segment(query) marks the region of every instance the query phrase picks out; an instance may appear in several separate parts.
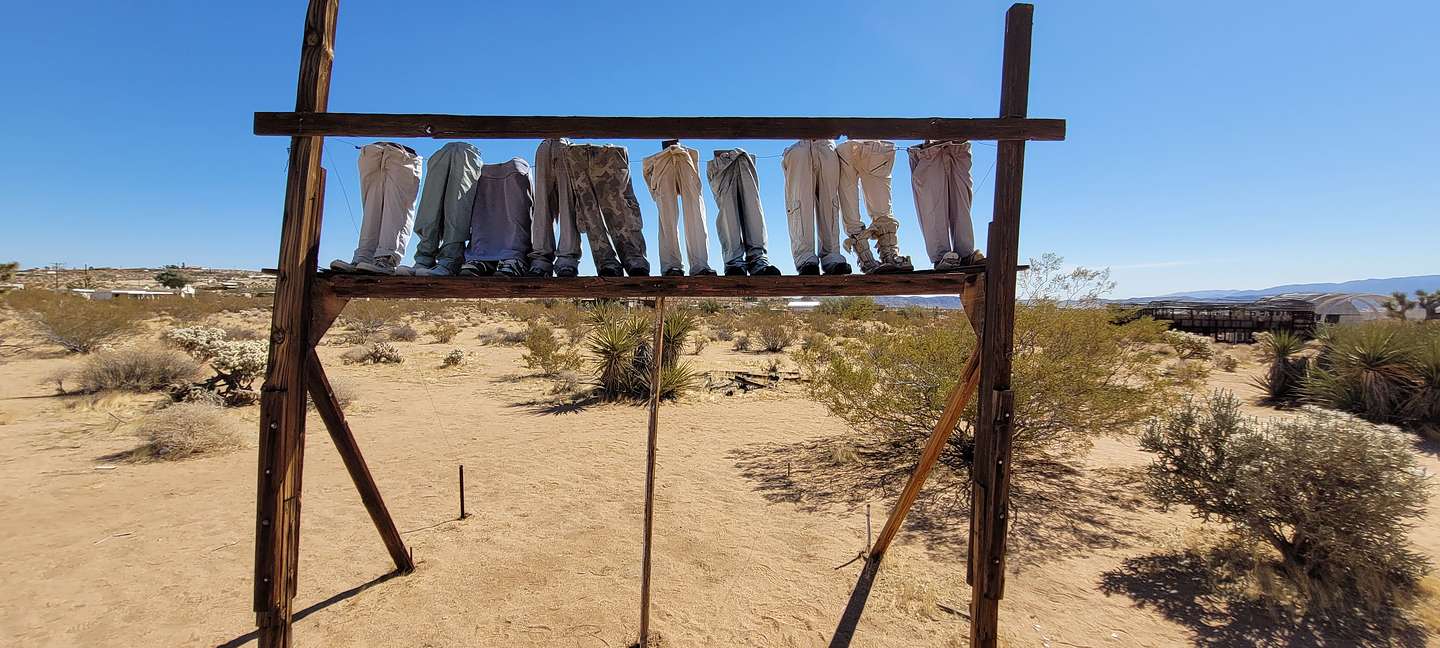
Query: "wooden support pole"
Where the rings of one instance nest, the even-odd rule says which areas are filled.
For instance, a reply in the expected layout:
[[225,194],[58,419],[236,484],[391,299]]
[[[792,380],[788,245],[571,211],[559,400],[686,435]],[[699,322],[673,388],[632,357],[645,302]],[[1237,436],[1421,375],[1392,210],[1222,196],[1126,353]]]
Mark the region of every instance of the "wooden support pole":
[[[1003,141],[998,143],[993,214],[989,229],[984,328],[981,343],[979,407],[974,466],[972,472],[972,506],[968,570],[971,587],[971,647],[992,648],[998,644],[998,603],[1003,596],[1010,479],[1013,402],[1011,383],[1015,306],[1015,287],[1025,142]],[[1027,114],[1033,4],[1014,4],[1006,13],[1000,109],[1000,117],[1023,117]]]
[[382,497],[354,436],[346,421],[320,360],[313,349],[308,353],[307,370],[307,384],[309,393],[352,480],[399,573],[408,573],[414,570],[413,561]]
[[[289,647],[291,640],[292,602],[295,592],[295,570],[298,559],[299,504],[304,441],[305,400],[305,367],[309,351],[310,291],[315,272],[323,190],[321,159],[323,140],[318,137],[292,137],[290,148],[267,369],[261,395],[254,582],[254,605],[260,648]],[[297,112],[323,112],[327,108],[338,0],[311,0],[306,13],[296,100]]]
[[638,646],[644,648],[648,647],[653,518],[656,452],[658,437],[658,414],[660,395],[660,382],[664,351],[664,334],[665,297],[657,297],[655,304],[655,326],[652,346],[646,467],[646,476],[642,552],[641,609]]
[[963,372],[961,379],[950,392],[946,406],[923,450],[920,459],[905,486],[886,523],[870,549],[869,560],[876,561],[881,560],[892,540],[898,532],[919,494],[930,471],[937,462],[969,401],[974,394],[978,385],[978,371],[979,357],[977,344],[977,352],[972,354]]

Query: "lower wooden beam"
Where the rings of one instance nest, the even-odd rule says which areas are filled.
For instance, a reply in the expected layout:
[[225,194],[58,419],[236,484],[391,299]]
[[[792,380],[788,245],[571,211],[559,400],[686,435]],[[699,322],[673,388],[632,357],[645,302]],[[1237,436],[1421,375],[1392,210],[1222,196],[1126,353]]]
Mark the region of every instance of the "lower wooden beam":
[[398,571],[405,574],[413,571],[414,565],[410,554],[386,506],[355,439],[346,421],[319,359],[312,348],[307,360],[307,385],[309,393],[356,488]]

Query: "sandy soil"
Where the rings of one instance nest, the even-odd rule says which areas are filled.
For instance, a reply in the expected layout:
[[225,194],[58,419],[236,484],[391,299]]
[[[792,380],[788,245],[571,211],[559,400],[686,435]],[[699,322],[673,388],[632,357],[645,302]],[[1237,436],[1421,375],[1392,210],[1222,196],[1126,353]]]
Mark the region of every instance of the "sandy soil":
[[[300,646],[625,646],[636,638],[646,412],[642,407],[608,404],[556,405],[548,382],[524,371],[516,347],[482,346],[472,326],[451,344],[400,343],[404,364],[373,367],[342,366],[339,346],[320,347],[333,379],[357,397],[348,415],[382,491],[419,564],[412,575],[387,579],[391,564],[316,416],[309,421],[296,642]],[[0,576],[0,644],[32,646],[119,645],[245,645],[253,643],[251,606],[255,449],[174,463],[128,463],[113,456],[136,445],[132,425],[158,398],[56,396],[46,377],[74,360],[41,349],[0,364]],[[836,633],[861,566],[851,561],[866,544],[867,508],[877,530],[898,488],[868,483],[833,455],[846,427],[790,388],[741,396],[698,395],[662,408],[657,493],[653,626],[667,646],[825,646]],[[1198,526],[1181,511],[1160,512],[1140,497],[1134,469],[1148,459],[1131,441],[1105,439],[1082,466],[1020,477],[1027,499],[1016,521],[1001,635],[1014,646],[1354,645],[1309,622],[1276,622],[1261,610],[1216,607],[1198,574],[1175,553]],[[854,633],[853,646],[965,646],[965,519],[942,482],[918,509],[882,567]],[[734,353],[717,341],[699,359],[706,369],[759,366],[768,356]],[[1423,552],[1440,557],[1440,503],[1413,535]],[[1213,373],[1212,382],[1253,398],[1248,361],[1237,374]],[[465,464],[470,518],[457,522],[456,468]],[[441,370],[442,355],[456,346],[471,352],[468,364]],[[247,433],[255,426],[255,407],[230,414]],[[1416,446],[1423,465],[1440,472],[1435,449]],[[1398,645],[1425,645],[1427,637],[1406,634]]]

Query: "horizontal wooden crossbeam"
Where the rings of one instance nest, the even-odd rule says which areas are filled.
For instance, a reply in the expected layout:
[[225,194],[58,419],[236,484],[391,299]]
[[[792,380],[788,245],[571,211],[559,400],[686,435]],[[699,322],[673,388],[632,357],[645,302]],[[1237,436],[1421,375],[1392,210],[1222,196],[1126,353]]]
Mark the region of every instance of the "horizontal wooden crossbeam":
[[1065,139],[1066,123],[1063,119],[992,118],[717,117],[490,116],[422,114],[255,112],[254,121],[255,135],[290,136],[334,136],[457,139],[536,139],[553,137],[639,139],[695,138],[700,139],[830,139],[846,136],[853,138],[928,140],[962,139],[1059,141]]
[[336,296],[344,298],[466,298],[470,299],[489,298],[690,297],[872,296],[881,295],[954,295],[959,293],[967,276],[983,273],[986,266],[977,265],[950,272],[917,271],[912,273],[877,275],[827,275],[667,277],[663,276],[641,277],[509,278],[499,277],[424,277],[323,273],[316,278],[317,284],[324,284]]

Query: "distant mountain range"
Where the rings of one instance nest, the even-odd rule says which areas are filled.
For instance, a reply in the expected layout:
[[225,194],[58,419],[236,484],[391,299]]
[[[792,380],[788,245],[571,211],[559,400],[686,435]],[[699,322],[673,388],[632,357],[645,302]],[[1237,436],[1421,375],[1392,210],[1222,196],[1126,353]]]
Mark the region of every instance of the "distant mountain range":
[[[1387,295],[1399,291],[1410,294],[1417,290],[1440,290],[1440,274],[1400,277],[1362,279],[1343,282],[1295,284],[1289,284],[1260,289],[1200,290],[1178,292],[1150,297],[1137,297],[1114,301],[1135,303],[1157,300],[1238,301],[1289,293],[1353,293]],[[876,298],[877,302],[887,307],[896,308],[913,305],[928,308],[959,309],[960,304],[957,296],[886,296]]]

